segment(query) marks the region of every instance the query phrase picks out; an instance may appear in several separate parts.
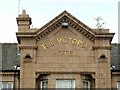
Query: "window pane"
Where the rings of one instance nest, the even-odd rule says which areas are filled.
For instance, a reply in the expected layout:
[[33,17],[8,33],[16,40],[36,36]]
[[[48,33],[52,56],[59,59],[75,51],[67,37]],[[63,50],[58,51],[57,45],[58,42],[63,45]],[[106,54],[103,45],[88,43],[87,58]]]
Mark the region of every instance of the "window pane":
[[13,83],[11,82],[8,83],[8,87],[9,89],[13,88]]
[[7,83],[5,81],[3,84],[3,88],[6,89],[7,89]]
[[12,90],[13,87],[13,83],[11,82],[1,82],[2,84],[2,88],[6,90]]
[[90,88],[90,81],[88,80],[84,80],[83,83],[84,88],[87,90],[91,89]]
[[[56,80],[56,88],[65,88],[66,89],[66,88],[69,88],[69,90],[71,90],[72,88],[75,88],[75,80]],[[59,90],[59,89],[56,89]],[[71,88],[71,89],[70,88]]]
[[118,82],[117,83],[117,89],[120,90],[120,81]]
[[46,90],[48,87],[48,80],[42,80],[41,82],[41,86],[42,90]]
[[2,89],[2,82],[0,82],[0,90]]

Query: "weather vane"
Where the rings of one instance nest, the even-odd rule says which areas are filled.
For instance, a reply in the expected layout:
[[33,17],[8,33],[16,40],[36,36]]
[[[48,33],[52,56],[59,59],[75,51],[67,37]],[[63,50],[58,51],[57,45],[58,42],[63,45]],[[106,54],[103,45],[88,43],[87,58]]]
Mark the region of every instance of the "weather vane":
[[104,20],[100,17],[98,17],[93,19],[97,20],[95,21],[97,22],[96,27],[99,29],[103,28],[102,27],[105,23],[100,21]]

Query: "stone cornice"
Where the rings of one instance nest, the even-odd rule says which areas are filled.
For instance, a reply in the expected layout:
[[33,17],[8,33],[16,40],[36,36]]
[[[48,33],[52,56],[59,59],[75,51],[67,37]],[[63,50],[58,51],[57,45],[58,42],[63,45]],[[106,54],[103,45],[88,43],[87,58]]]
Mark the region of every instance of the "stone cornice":
[[112,38],[113,37],[115,33],[98,33],[94,35],[96,36],[94,37],[99,38]]
[[2,76],[13,76],[15,74],[2,74]]
[[0,75],[5,76],[13,76],[14,74],[17,75],[19,73],[9,72],[3,72],[1,73],[0,74]]
[[59,71],[54,72],[50,71],[51,72],[42,72],[44,71],[41,72],[37,71],[36,74],[83,74],[81,75],[86,74],[86,75],[91,74],[95,74],[95,72],[57,72]]
[[[28,20],[31,26],[31,23],[32,25],[31,18],[25,18],[21,17],[23,18],[16,18],[17,20],[17,23],[19,27],[20,25],[18,22],[19,21],[24,21]],[[24,24],[23,23],[23,25],[24,25]]]
[[38,47],[34,45],[35,46],[31,46],[25,45],[27,46],[23,45],[25,46],[21,45],[19,45],[19,49],[21,50],[22,49],[37,49]]
[[115,33],[100,33],[98,34],[99,33],[95,34],[95,39],[102,39],[107,40],[105,39],[110,40],[111,43],[113,37]]
[[37,36],[33,34],[35,33],[30,32],[32,33],[27,33],[23,32],[25,33],[16,33],[17,37],[20,38],[35,38]]
[[119,70],[118,72],[112,72],[112,75],[120,75],[120,74]]
[[106,49],[110,50],[111,48],[111,46],[96,46],[92,47],[94,49],[92,50],[102,49]]

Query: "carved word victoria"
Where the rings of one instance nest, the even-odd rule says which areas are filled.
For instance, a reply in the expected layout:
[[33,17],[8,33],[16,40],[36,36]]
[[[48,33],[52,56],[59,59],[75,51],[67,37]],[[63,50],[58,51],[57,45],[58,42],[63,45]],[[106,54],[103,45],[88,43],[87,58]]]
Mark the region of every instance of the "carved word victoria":
[[61,44],[59,43],[66,44],[71,44],[79,46],[83,48],[87,47],[87,44],[84,42],[82,40],[69,37],[59,37],[61,38],[57,38],[53,40],[50,40],[42,44],[41,45],[42,48],[45,49],[49,48],[56,45],[57,44]]

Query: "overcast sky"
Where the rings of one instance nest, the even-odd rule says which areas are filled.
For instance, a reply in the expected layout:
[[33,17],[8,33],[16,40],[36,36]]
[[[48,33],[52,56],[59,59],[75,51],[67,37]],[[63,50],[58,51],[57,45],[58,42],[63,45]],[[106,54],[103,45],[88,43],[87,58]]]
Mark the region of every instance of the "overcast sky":
[[[96,21],[93,19],[101,16],[103,20],[104,21],[101,21],[106,23],[102,26],[105,28],[111,29],[110,30],[110,32],[114,32],[116,33],[112,43],[117,43],[118,41],[118,2],[120,0],[20,0],[20,4],[19,4],[19,0],[0,0],[1,1],[0,4],[0,42],[8,43],[12,43],[17,42],[16,36],[15,32],[16,34],[18,27],[17,29],[16,17],[20,14],[23,9],[25,9],[27,13],[32,19],[32,26],[35,28],[40,28],[52,19],[65,10],[66,10],[78,19],[84,23],[91,28],[95,28],[96,26]],[[20,8],[19,6],[20,5]]]

